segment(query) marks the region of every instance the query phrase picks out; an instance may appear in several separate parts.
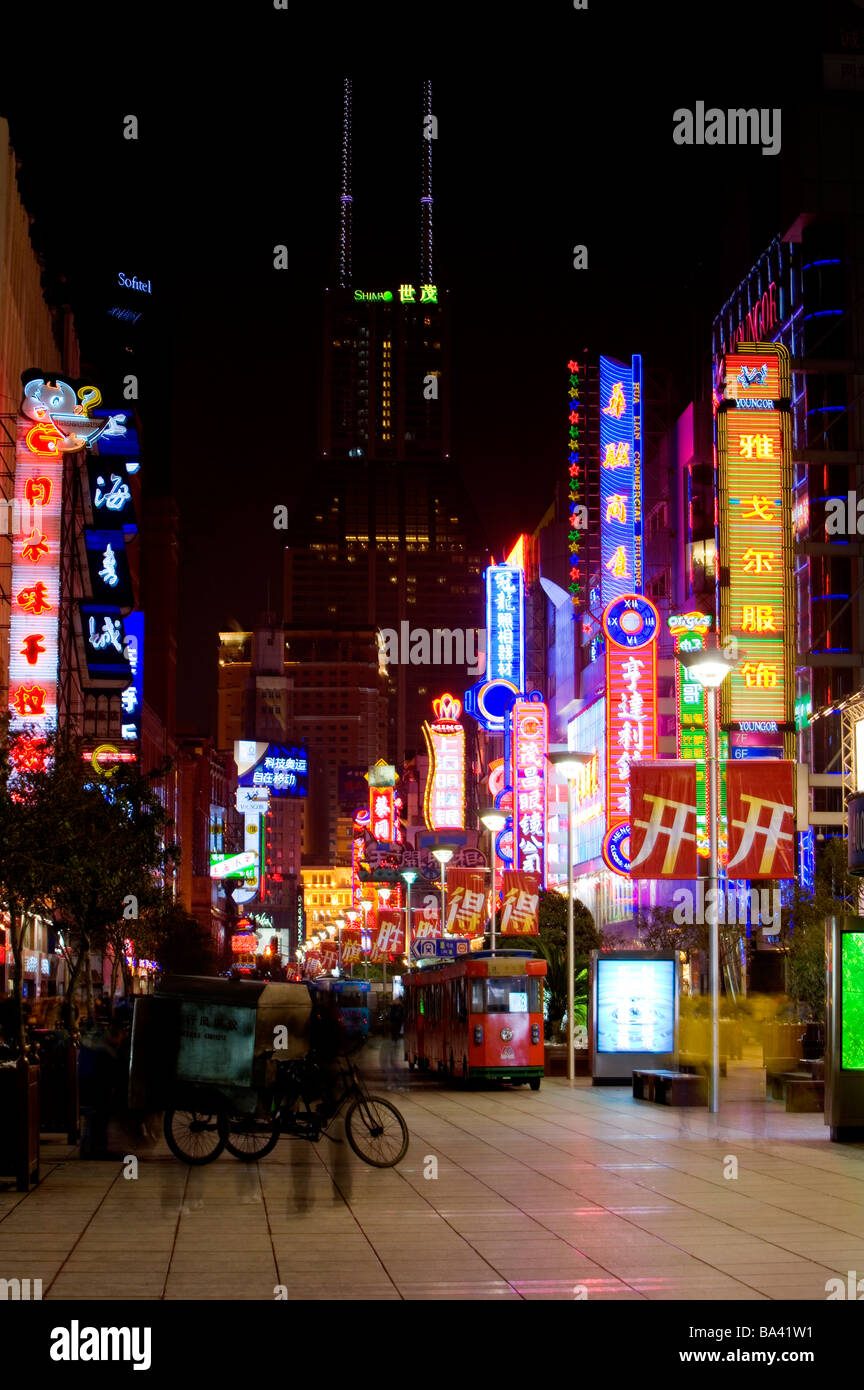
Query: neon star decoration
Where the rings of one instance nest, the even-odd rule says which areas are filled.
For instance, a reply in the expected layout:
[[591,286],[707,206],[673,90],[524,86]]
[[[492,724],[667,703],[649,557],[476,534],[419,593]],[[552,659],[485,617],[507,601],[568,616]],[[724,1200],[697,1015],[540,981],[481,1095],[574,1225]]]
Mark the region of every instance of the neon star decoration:
[[569,591],[577,608],[582,606],[583,592],[582,536],[585,529],[586,511],[583,501],[584,468],[583,463],[585,445],[582,401],[587,399],[582,365],[572,358],[567,365],[570,373],[568,396],[568,432],[567,436],[569,491],[568,503],[569,511],[568,541],[570,557]]

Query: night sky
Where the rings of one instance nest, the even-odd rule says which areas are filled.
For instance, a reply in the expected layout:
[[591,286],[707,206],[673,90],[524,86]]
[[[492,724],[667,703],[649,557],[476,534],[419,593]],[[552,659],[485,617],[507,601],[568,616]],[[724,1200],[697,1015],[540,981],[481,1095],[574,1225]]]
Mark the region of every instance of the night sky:
[[[363,54],[351,37],[365,28],[356,7],[347,7],[335,49],[326,36],[341,7],[283,14],[258,6],[234,31],[211,35],[216,59],[192,63],[180,44],[157,71],[94,83],[78,102],[0,104],[9,120],[35,240],[79,315],[84,360],[97,383],[110,383],[127,370],[108,311],[118,269],[153,283],[141,401],[148,468],[176,496],[181,515],[179,719],[200,730],[215,729],[216,635],[221,627],[253,623],[267,601],[281,608],[281,535],[271,525],[276,503],[292,505],[315,458],[321,290],[336,283],[342,73],[354,77],[354,283],[371,288],[418,281],[422,79],[431,74],[439,137],[432,148],[436,282],[451,292],[454,459],[497,551],[540,519],[566,466],[566,361],[583,347],[622,356],[642,352],[646,370],[671,369],[680,409],[706,389],[712,318],[763,248],[805,208],[799,167],[809,101],[837,99],[821,96],[821,49],[838,50],[841,29],[864,29],[864,9],[850,2],[818,8],[827,36],[798,28],[794,8],[604,5],[592,0],[586,13],[561,2],[527,11],[488,8],[492,36],[464,30],[465,7],[438,6],[424,37],[403,16],[379,47],[368,42],[373,13],[367,10]],[[783,150],[773,159],[756,148],[681,148],[672,143],[673,111],[701,100],[711,107],[783,107]],[[57,144],[70,150],[87,186],[57,195]],[[140,140],[123,141],[122,120],[131,111],[140,117]],[[588,245],[589,270],[572,269],[573,245]],[[288,245],[288,272],[271,269],[276,243]]]

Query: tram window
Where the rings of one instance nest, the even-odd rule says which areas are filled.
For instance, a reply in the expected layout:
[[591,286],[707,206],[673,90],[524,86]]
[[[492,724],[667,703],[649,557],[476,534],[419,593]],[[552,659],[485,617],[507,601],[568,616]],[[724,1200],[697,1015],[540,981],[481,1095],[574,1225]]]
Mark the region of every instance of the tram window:
[[368,1007],[368,997],[363,991],[349,991],[339,991],[337,995],[338,1005],[343,1008],[363,1008]]
[[528,1013],[527,977],[507,977],[487,979],[487,993],[486,1012]]
[[536,977],[528,977],[528,1011],[531,1013],[538,1013],[542,1012],[542,983],[540,979]]
[[484,1013],[484,983],[483,979],[471,979],[471,1013]]
[[468,1017],[467,998],[467,981],[464,979],[460,979],[455,982],[453,1007],[456,1018],[461,1022],[466,1022]]

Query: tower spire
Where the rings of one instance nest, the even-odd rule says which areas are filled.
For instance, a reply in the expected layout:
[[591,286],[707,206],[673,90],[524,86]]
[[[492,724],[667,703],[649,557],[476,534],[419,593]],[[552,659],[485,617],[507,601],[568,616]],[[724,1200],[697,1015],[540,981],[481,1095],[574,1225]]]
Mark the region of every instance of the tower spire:
[[343,127],[340,214],[340,288],[349,288],[352,276],[351,253],[351,234],[353,198],[351,193],[352,169],[352,79],[346,76],[343,87]]
[[425,284],[433,284],[432,179],[432,138],[434,126],[434,118],[432,114],[432,87],[431,78],[424,81],[424,147],[422,173],[421,204],[421,281]]

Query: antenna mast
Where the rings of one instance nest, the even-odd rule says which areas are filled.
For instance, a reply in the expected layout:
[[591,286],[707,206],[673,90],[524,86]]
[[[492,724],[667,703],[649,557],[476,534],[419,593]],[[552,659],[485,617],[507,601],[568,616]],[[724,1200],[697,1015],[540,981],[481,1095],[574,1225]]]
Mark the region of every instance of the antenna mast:
[[430,79],[424,82],[424,142],[421,203],[421,281],[425,284],[433,284],[432,179],[432,132],[434,119],[432,115],[432,84]]
[[352,78],[345,77],[343,89],[343,128],[340,215],[340,288],[349,288],[352,276],[351,253],[351,234],[353,198],[351,193],[352,171]]

